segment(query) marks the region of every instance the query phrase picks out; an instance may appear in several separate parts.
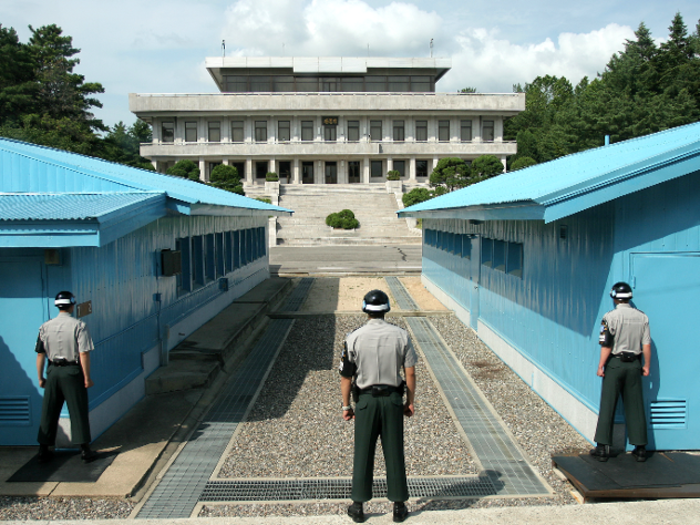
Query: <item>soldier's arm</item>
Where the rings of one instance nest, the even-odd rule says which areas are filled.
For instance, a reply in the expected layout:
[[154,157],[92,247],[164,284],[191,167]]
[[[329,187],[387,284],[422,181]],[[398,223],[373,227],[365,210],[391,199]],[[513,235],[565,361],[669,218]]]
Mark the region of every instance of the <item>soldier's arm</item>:
[[[352,378],[341,376],[341,389],[342,401],[343,407],[351,407],[350,402],[352,382]],[[349,410],[343,410],[343,419],[350,422],[354,417],[354,412],[352,408],[347,409]]]
[[407,393],[407,400],[404,409],[404,415],[410,417],[414,415],[415,411],[414,404],[416,388],[416,380],[415,367],[406,367],[404,369]]
[[89,388],[95,384],[90,377],[90,352],[79,352],[80,360],[80,364],[83,371],[85,388]]
[[44,388],[46,381],[44,377],[44,373],[46,358],[46,351],[43,342],[41,338],[41,334],[39,334],[35,347],[35,352],[37,353],[36,366],[38,375],[38,379],[40,388]]
[[604,377],[604,372],[605,366],[611,354],[612,348],[603,346],[601,346],[600,359],[598,368],[597,372],[597,376]]
[[644,363],[642,369],[642,376],[650,376],[651,348],[651,344],[644,344],[642,347],[642,351],[644,358]]

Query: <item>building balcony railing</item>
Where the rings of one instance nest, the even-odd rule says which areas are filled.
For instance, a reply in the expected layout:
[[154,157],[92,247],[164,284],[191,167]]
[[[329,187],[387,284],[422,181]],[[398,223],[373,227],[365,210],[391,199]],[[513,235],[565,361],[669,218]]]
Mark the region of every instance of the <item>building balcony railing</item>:
[[360,156],[421,156],[428,157],[461,156],[477,156],[488,154],[499,156],[516,154],[518,145],[513,142],[380,142],[293,142],[241,143],[220,142],[174,143],[141,143],[140,151],[141,155],[148,158],[165,157],[175,157],[180,158],[205,156],[212,157],[287,157]]

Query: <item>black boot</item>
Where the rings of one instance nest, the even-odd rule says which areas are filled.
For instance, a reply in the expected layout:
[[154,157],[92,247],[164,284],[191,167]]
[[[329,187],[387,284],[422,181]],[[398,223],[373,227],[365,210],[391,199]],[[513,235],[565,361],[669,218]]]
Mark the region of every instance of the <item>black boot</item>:
[[393,522],[399,523],[403,522],[409,516],[409,512],[404,502],[395,502],[393,508]]
[[89,463],[95,460],[99,456],[95,452],[91,450],[89,442],[81,445],[81,458],[84,463]]
[[636,445],[632,453],[634,455],[637,462],[645,462],[648,456],[644,445]]
[[348,508],[347,513],[353,520],[354,522],[358,523],[362,523],[366,520],[363,510],[363,506],[362,502],[353,502]]
[[38,463],[46,463],[50,462],[53,458],[53,453],[50,449],[48,445],[40,444],[38,456]]
[[596,457],[600,462],[604,462],[608,461],[608,460],[611,455],[610,450],[610,446],[608,445],[597,444],[595,448],[590,451],[590,455]]

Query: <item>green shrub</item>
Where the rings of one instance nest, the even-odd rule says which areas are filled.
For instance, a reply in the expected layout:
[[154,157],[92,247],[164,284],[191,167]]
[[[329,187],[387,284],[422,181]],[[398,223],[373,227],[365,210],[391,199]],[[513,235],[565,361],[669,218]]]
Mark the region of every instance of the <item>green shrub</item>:
[[348,209],[345,209],[339,212],[329,214],[326,218],[326,224],[332,228],[353,229],[357,228],[359,226],[359,222],[352,211]]
[[264,197],[255,197],[255,201],[256,200],[269,204],[272,204],[272,202],[270,198]]
[[387,180],[392,181],[400,180],[401,179],[401,175],[399,171],[397,170],[391,170],[387,172]]
[[244,195],[244,191],[236,168],[232,166],[220,164],[215,167],[211,172],[210,177],[210,185],[219,189],[220,189],[241,195]]
[[522,156],[524,157],[520,157],[513,162],[511,166],[511,172],[516,170],[521,169],[537,164],[537,163],[532,157],[526,156]]
[[432,196],[430,191],[426,188],[420,187],[416,187],[411,190],[407,193],[403,194],[402,201],[405,207],[408,207],[430,199]]
[[265,179],[266,181],[273,182],[279,181],[279,177],[277,173],[275,172],[268,172]]
[[166,170],[166,174],[185,178],[190,180],[199,181],[200,172],[197,164],[190,160],[184,159],[174,163],[176,164]]

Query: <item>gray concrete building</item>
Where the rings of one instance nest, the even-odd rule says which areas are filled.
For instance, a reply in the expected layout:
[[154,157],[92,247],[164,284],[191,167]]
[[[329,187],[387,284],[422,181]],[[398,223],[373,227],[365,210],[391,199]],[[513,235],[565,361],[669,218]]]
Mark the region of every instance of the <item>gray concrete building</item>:
[[493,154],[505,164],[506,157],[516,153],[516,143],[503,141],[503,121],[525,109],[525,94],[496,94],[437,93],[435,85],[451,69],[451,60],[443,58],[239,57],[206,58],[206,66],[220,92],[209,94],[129,94],[130,110],[153,127],[153,142],[141,145],[141,154],[151,160],[158,171],[163,172],[178,160],[189,159],[199,164],[201,177],[207,181],[212,168],[221,163],[236,166],[247,188],[264,184],[266,172],[278,172],[281,184],[366,184],[385,181],[388,170],[398,170],[405,184],[425,182],[440,158],[457,157],[470,161],[483,154]]

